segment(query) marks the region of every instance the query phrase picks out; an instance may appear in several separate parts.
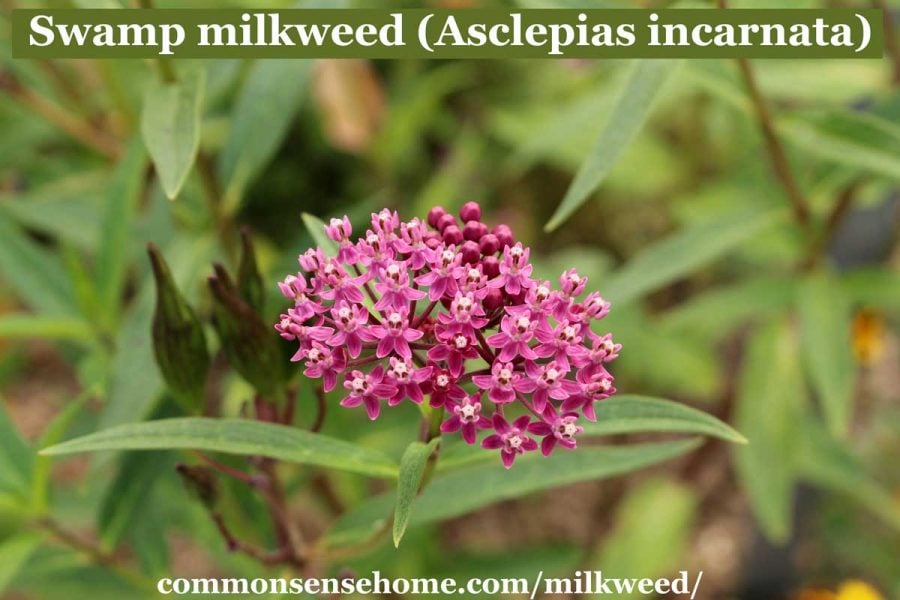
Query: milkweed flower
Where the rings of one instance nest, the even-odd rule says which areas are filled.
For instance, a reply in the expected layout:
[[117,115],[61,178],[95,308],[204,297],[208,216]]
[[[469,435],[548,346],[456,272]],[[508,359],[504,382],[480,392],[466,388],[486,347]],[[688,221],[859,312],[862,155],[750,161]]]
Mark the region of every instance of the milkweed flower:
[[469,201],[456,216],[437,206],[425,218],[403,222],[397,212],[385,209],[373,214],[365,231],[355,237],[349,217],[331,219],[324,231],[337,249],[311,248],[298,257],[300,269],[277,283],[282,294],[290,303],[274,326],[281,337],[299,345],[292,360],[302,362],[305,376],[322,380],[325,391],[336,389],[343,378],[343,407],[363,407],[371,420],[379,417],[384,402],[389,408],[408,401],[427,404],[444,413],[441,432],[460,435],[466,443],[475,444],[480,432],[487,432],[480,445],[489,450],[499,450],[503,465],[510,468],[518,457],[539,448],[545,456],[559,448],[576,449],[581,419],[596,420],[595,404],[616,392],[610,367],[622,349],[599,325],[612,307],[597,291],[588,291],[588,280],[573,267],[561,273],[556,284],[534,278],[529,248],[515,238],[508,225],[486,226],[479,205]]

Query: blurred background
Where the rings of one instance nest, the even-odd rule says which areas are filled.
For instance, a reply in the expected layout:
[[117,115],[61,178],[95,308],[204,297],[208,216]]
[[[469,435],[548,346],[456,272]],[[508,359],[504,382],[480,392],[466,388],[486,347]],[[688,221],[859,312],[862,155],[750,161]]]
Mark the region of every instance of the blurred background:
[[[509,223],[547,278],[576,266],[614,306],[604,325],[625,348],[614,368],[619,391],[670,398],[717,415],[752,441],[738,450],[714,439],[682,458],[634,475],[551,490],[496,504],[459,518],[411,529],[399,551],[386,544],[364,555],[328,566],[331,573],[379,570],[388,575],[494,577],[563,574],[585,567],[649,577],[703,569],[702,598],[868,599],[900,597],[900,294],[897,181],[900,177],[900,54],[892,36],[884,60],[756,61],[750,67],[760,97],[748,94],[746,75],[735,61],[370,61],[23,61],[9,58],[9,12],[13,7],[122,7],[116,0],[40,2],[2,0],[3,60],[0,73],[0,590],[8,598],[143,597],[133,571],[148,576],[259,576],[271,572],[245,557],[228,553],[203,507],[189,496],[174,472],[175,452],[51,460],[32,451],[61,439],[157,415],[164,392],[149,342],[154,290],[144,249],[149,240],[160,246],[186,296],[205,319],[211,302],[204,282],[214,260],[236,268],[239,226],[250,227],[268,291],[272,323],[282,307],[274,282],[296,269],[296,255],[314,243],[300,218],[303,211],[325,219],[346,213],[360,226],[385,205],[411,219],[437,204],[452,210],[471,200],[481,202],[488,224]],[[193,166],[162,183],[142,138],[156,82],[173,74],[192,83],[198,119],[184,126],[200,143]],[[386,487],[377,480],[297,469],[289,471],[290,508],[306,533],[318,535],[341,514]],[[356,411],[331,410],[323,432],[400,453],[418,413],[397,409],[371,425]],[[214,358],[220,414],[237,414],[252,388]],[[233,487],[230,509],[243,532],[265,531],[252,498]],[[784,157],[774,157],[757,117],[761,97]],[[869,3],[793,0],[777,7],[869,7]],[[301,380],[297,421],[310,422],[315,402]],[[291,2],[189,2],[193,6],[291,7]],[[425,7],[509,6],[501,2],[434,1]],[[572,209],[546,226],[565,196]],[[521,1],[521,8],[580,4]],[[734,8],[763,7],[764,3],[742,0]],[[653,1],[609,6],[664,6]]]

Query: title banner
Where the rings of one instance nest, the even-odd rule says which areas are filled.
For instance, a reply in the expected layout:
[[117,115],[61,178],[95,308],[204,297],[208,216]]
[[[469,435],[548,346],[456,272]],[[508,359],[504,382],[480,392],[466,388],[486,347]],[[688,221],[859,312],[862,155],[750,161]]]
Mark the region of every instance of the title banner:
[[316,9],[270,10],[208,9],[105,10],[101,9],[37,10],[13,10],[13,58],[148,58],[160,56],[179,58],[626,58],[878,58],[883,54],[883,23],[881,10],[825,9],[821,10],[773,9],[679,9],[657,10],[631,9],[582,10],[556,9],[513,10],[485,9],[439,10]]

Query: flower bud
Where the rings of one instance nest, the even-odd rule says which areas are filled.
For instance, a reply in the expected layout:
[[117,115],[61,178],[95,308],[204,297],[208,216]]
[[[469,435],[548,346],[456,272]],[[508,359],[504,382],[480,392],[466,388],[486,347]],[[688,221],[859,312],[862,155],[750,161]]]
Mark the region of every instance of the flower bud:
[[169,269],[155,245],[149,244],[148,249],[156,285],[156,304],[152,325],[152,334],[155,359],[162,377],[172,394],[188,413],[198,413],[203,404],[207,376],[210,360],[203,327],[193,310],[179,292]]
[[427,218],[427,223],[433,228],[437,229],[439,220],[446,214],[446,210],[442,207],[438,206],[434,206],[429,212]]
[[259,272],[254,249],[248,228],[241,228],[241,253],[237,276],[237,286],[241,296],[250,306],[258,312],[262,312],[265,300],[265,293],[262,278]]
[[480,221],[481,217],[481,207],[477,202],[471,201],[464,204],[459,211],[460,218],[465,223],[472,221]]
[[462,245],[460,249],[462,256],[462,262],[465,264],[474,264],[478,262],[481,257],[479,246],[476,242],[470,241],[465,241]]
[[478,221],[468,221],[463,228],[463,235],[466,240],[477,242],[488,232],[487,226],[485,224]]
[[488,233],[480,238],[480,249],[483,255],[488,256],[495,256],[500,249],[500,243],[496,235]]
[[494,256],[486,256],[482,261],[483,272],[488,278],[492,278],[499,275],[500,269],[500,264],[498,259]]
[[487,293],[482,302],[485,309],[492,310],[497,309],[503,305],[503,293],[500,289],[494,288],[489,288]]
[[503,223],[494,227],[492,232],[497,238],[500,244],[500,248],[501,250],[507,246],[511,247],[515,244],[511,228]]
[[207,280],[213,295],[213,322],[220,338],[222,347],[231,366],[263,396],[272,402],[281,398],[286,374],[277,336],[273,336],[260,315],[241,297],[225,269],[220,265],[215,265],[216,273]]
[[462,233],[456,225],[450,225],[443,229],[442,237],[444,242],[448,244],[452,244],[456,245],[463,242],[463,237]]
[[457,226],[457,222],[455,217],[452,214],[446,213],[438,219],[436,226],[437,229],[442,232],[449,226]]

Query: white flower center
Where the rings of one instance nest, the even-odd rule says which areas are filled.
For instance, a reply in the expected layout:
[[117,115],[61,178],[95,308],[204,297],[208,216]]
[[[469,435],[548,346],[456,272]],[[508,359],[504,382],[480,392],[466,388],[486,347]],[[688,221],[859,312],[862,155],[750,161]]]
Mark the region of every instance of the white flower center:
[[441,374],[436,377],[436,380],[437,386],[442,388],[445,387],[449,384],[449,379],[447,375]]

